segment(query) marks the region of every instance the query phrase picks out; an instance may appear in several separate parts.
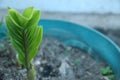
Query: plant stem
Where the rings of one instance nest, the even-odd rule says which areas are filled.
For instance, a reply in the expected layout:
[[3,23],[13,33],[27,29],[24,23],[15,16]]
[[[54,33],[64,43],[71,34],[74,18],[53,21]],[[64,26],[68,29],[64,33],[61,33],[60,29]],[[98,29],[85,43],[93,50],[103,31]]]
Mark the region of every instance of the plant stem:
[[33,65],[31,65],[31,67],[29,71],[27,76],[30,78],[27,80],[34,80],[35,78],[35,70]]
[[25,66],[27,70],[27,76],[28,80],[34,80],[34,74],[33,76],[34,70],[33,68],[32,70],[30,63],[28,61],[28,49],[27,51],[28,46],[26,38],[25,30],[23,30],[23,40],[24,46],[25,58],[25,65],[27,66]]
[[28,52],[27,47],[27,43],[25,31],[24,29],[23,34],[23,41],[24,47],[25,57],[25,61],[26,69],[29,70],[29,68],[28,65],[29,67],[28,62]]

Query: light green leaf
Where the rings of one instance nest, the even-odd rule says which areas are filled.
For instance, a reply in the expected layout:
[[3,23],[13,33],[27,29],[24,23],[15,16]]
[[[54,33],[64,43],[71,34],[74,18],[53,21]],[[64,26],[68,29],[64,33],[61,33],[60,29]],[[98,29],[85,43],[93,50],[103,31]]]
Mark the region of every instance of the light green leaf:
[[6,16],[5,21],[6,21],[6,25],[9,33],[10,34],[11,42],[17,53],[17,57],[18,61],[24,65],[26,67],[28,67],[30,65],[31,61],[36,54],[40,43],[42,39],[42,29],[41,25],[39,28],[38,25],[37,26],[39,19],[40,15],[40,11],[38,10],[34,10],[33,7],[29,7],[27,8],[23,11],[22,16],[20,13],[15,10],[11,8],[8,9],[9,15],[10,16]]
[[40,17],[40,11],[39,10],[35,10],[33,13],[32,17],[26,24],[26,28],[29,27],[33,27],[31,26],[37,25],[38,22]]
[[10,16],[16,23],[20,25],[20,26],[25,24],[25,23],[29,20],[20,14],[15,10],[10,8],[11,9],[8,9]]
[[29,7],[25,9],[22,14],[23,16],[29,19],[32,17],[33,13],[33,7]]

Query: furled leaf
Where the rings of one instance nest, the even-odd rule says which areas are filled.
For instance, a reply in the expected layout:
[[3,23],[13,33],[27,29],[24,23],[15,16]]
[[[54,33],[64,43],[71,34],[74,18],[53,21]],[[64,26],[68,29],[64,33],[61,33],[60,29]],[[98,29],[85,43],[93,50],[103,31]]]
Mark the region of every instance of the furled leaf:
[[26,27],[24,28],[30,27],[36,25],[37,25],[38,22],[40,17],[40,11],[39,10],[35,10],[33,13],[32,18],[30,18],[30,20],[26,23]]
[[27,18],[31,18],[33,14],[33,7],[29,7],[25,9],[22,13],[23,16]]
[[40,43],[42,38],[42,28],[40,25],[38,28],[37,22],[38,24],[40,13],[40,11],[38,10],[34,10],[33,7],[29,7],[25,9],[22,13],[22,15],[18,12],[15,10],[11,8],[8,9],[9,15],[5,17],[6,23],[7,29],[8,29],[11,40],[11,42],[13,46],[17,52],[17,57],[18,61],[24,65],[26,67],[27,67],[29,63],[30,63],[32,59],[36,54]]
[[8,9],[9,15],[15,22],[21,26],[23,25],[28,21],[27,18],[18,13],[17,11],[11,8]]

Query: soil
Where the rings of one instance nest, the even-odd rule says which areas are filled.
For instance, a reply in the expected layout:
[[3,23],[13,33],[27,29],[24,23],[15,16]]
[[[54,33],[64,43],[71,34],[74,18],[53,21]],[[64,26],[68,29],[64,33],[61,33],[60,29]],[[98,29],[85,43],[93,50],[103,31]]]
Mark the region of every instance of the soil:
[[[68,46],[63,44],[57,40],[53,38],[48,37],[44,37],[43,39],[37,55],[36,56],[33,61],[34,64],[36,69],[36,80],[109,80],[100,73],[100,69],[106,65],[103,63],[96,62],[93,58],[91,58],[89,54],[86,53],[75,47]],[[23,66],[21,69],[17,64],[14,50],[10,47],[4,39],[2,40],[0,40],[0,80],[26,80],[26,71]],[[120,46],[120,38],[119,29],[115,30],[103,29],[98,28],[96,29],[108,36]]]

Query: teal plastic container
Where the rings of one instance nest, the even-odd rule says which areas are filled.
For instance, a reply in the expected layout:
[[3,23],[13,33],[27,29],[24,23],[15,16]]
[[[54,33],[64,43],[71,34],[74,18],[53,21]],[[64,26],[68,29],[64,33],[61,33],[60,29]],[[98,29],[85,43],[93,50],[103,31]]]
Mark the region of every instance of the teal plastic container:
[[[97,60],[104,60],[105,62],[106,63],[111,67],[118,78],[120,79],[120,50],[118,46],[110,39],[101,33],[92,28],[81,25],[66,21],[61,20],[47,19],[42,19],[38,22],[40,23],[38,24],[43,26],[43,32],[44,36],[49,36],[53,37],[57,39],[63,43],[67,45],[69,45],[74,46],[86,51]],[[5,25],[3,24],[0,30],[1,34],[0,33],[0,38],[2,38],[5,34],[1,32],[4,30],[5,30]]]

